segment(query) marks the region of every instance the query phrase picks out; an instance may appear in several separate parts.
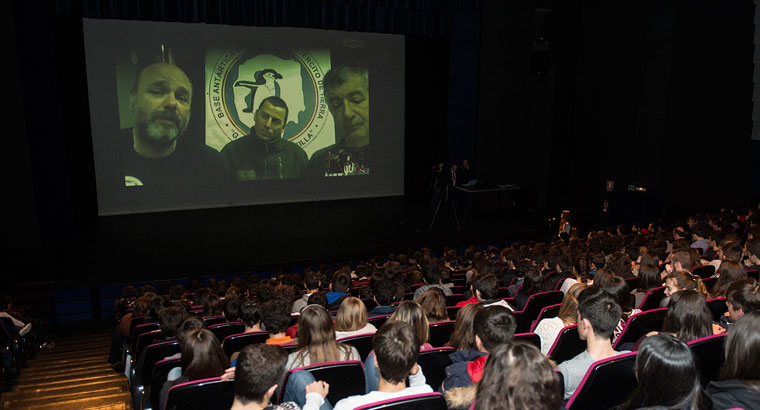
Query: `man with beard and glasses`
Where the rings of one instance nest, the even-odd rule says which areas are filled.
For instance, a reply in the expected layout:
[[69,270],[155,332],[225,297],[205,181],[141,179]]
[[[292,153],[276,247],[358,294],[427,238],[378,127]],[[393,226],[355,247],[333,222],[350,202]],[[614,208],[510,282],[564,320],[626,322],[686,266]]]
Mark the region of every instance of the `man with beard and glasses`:
[[126,186],[187,185],[196,186],[201,180],[221,178],[224,174],[223,165],[216,150],[201,144],[194,148],[185,135],[189,122],[193,87],[187,75],[176,65],[161,62],[149,65],[141,70],[130,92],[130,108],[134,115],[134,127],[124,131],[129,135],[125,138],[133,143],[123,159],[123,170]]

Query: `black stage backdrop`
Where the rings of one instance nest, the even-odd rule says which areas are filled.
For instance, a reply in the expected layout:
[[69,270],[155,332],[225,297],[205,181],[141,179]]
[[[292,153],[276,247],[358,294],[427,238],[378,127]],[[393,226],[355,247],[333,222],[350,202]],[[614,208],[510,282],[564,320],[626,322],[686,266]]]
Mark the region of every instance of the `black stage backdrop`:
[[[6,1],[3,8],[10,102],[7,111],[4,212],[6,239],[2,268],[13,281],[95,279],[104,282],[236,271],[274,262],[330,260],[368,256],[409,246],[519,238],[528,228],[494,222],[493,228],[458,234],[447,227],[428,233],[426,174],[433,162],[471,157],[483,181],[523,184],[519,218],[529,223],[569,206],[587,227],[672,215],[726,205],[747,205],[753,168],[750,141],[751,128],[753,1],[683,0],[610,2],[573,0],[376,1],[157,1],[75,0],[54,2]],[[81,22],[81,17],[267,26],[286,26],[403,34],[407,36],[405,197],[193,211],[99,218],[97,212]],[[649,187],[647,194],[634,197],[624,189],[629,184]],[[614,193],[603,191],[607,180],[616,181]],[[604,199],[610,212],[601,212]]]

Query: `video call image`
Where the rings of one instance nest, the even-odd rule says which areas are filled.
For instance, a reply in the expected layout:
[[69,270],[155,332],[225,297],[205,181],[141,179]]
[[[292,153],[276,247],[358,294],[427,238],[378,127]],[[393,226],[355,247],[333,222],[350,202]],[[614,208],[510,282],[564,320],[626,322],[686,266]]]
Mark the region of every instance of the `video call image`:
[[[403,37],[335,32],[320,30],[215,26],[202,24],[164,23],[84,19],[84,27],[93,143],[99,206],[102,214],[373,196],[403,192],[403,150],[403,104],[393,99],[403,95]],[[399,61],[399,70],[374,75],[372,68],[380,66],[389,54]],[[370,132],[382,131],[385,137],[370,145]],[[377,87],[373,84],[385,76],[390,87]],[[345,177],[357,177],[354,182],[324,182]],[[370,106],[370,91],[374,87],[378,90]],[[394,157],[390,164],[376,159]],[[370,118],[380,118],[376,127]]]

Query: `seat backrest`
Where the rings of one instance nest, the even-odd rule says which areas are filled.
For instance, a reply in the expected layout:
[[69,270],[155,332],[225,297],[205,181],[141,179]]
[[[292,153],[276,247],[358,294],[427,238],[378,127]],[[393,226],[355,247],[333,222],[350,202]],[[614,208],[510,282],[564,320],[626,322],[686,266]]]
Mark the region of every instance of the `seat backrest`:
[[598,361],[591,365],[575,392],[567,402],[566,408],[570,410],[582,409],[587,410],[606,410],[622,403],[630,394],[636,385],[635,367],[636,353],[632,352],[619,355]]
[[717,283],[718,277],[710,277],[702,279],[703,284],[708,291],[712,289],[715,285]]
[[208,316],[202,317],[202,319],[206,324],[208,326],[219,324],[227,322],[227,320],[224,315],[220,315],[216,316]]
[[171,340],[157,343],[149,346],[144,350],[143,354],[145,357],[142,363],[142,368],[136,369],[136,376],[135,383],[139,383],[140,385],[144,385],[150,382],[155,364],[165,358],[181,352],[181,348],[177,340]]
[[356,348],[360,356],[362,361],[366,360],[368,354],[372,351],[373,347],[372,340],[375,334],[370,333],[366,334],[362,334],[345,337],[338,340],[338,342],[347,344],[352,346]]
[[452,294],[450,295],[446,295],[446,305],[449,306],[454,306],[458,303],[464,300],[464,295],[462,294]]
[[358,407],[354,410],[377,410],[381,409],[386,410],[446,410],[447,408],[444,396],[440,393],[426,393],[421,394],[377,402]]
[[726,333],[722,334],[709,336],[694,340],[687,343],[699,361],[702,385],[706,386],[709,382],[717,379],[719,374],[720,369],[724,362],[724,353]]
[[389,314],[387,315],[382,315],[369,318],[368,319],[367,321],[378,329],[388,320],[391,315]]
[[151,323],[145,323],[135,326],[130,332],[129,346],[134,357],[135,348],[138,339],[142,334],[161,329],[156,321]]
[[169,372],[176,367],[181,367],[181,358],[175,358],[171,359],[164,359],[155,363],[150,381],[151,390],[150,391],[150,408],[157,409],[159,404],[160,397],[160,393],[168,377]]
[[222,347],[225,353],[229,357],[234,353],[239,351],[244,347],[250,344],[264,343],[269,337],[269,333],[262,331],[260,332],[244,333],[236,334],[228,336],[223,340]]
[[[291,374],[297,371],[304,370],[310,372],[315,380],[319,380],[324,381],[330,385],[329,393],[325,399],[331,403],[336,403],[343,398],[355,395],[361,395],[366,392],[366,388],[363,363],[359,361],[341,361],[337,362],[331,362],[321,363],[289,370],[282,385],[287,386],[288,380]],[[283,395],[286,389],[280,389],[278,403],[282,402]]]
[[760,271],[756,270],[748,270],[747,272],[747,276],[756,280],[760,280]]
[[540,350],[541,346],[541,341],[539,336],[535,333],[517,333],[513,336],[513,340],[526,342],[535,346]]
[[447,343],[454,328],[455,320],[450,320],[448,321],[437,322],[429,324],[429,342],[432,346],[437,347],[442,347]]
[[543,308],[547,306],[559,303],[561,304],[564,297],[564,294],[560,291],[549,291],[535,294],[530,296],[527,301],[523,310],[527,317],[531,321],[536,319]]
[[707,305],[711,312],[713,317],[713,320],[717,322],[728,310],[725,296],[720,298],[716,298],[710,299],[706,301]]
[[625,281],[628,285],[630,290],[635,290],[638,288],[638,284],[640,279],[638,276],[632,276],[634,277],[626,278]]
[[651,331],[662,331],[662,327],[668,308],[658,308],[631,315],[628,319],[613,347],[617,349],[626,343],[635,343],[643,336]]
[[639,308],[643,311],[659,308],[660,303],[664,297],[665,286],[661,286],[650,289],[645,296]]
[[447,306],[446,308],[449,319],[450,318],[454,320],[455,320],[458,313],[461,308],[462,307],[451,306]]
[[554,305],[545,306],[539,313],[536,319],[532,323],[530,328],[530,332],[533,332],[538,323],[542,320],[548,318],[557,317],[562,303],[552,304]]
[[714,265],[708,265],[704,265],[691,268],[691,272],[696,275],[703,279],[708,278],[715,274],[716,270]]
[[455,351],[452,347],[439,347],[435,348],[421,350],[419,355],[418,362],[422,369],[426,378],[426,383],[436,390],[440,387],[446,377],[445,368],[453,363],[452,362],[449,355]]
[[133,358],[137,359],[147,346],[154,344],[157,340],[166,338],[161,330],[154,330],[142,334],[138,337],[133,352]]
[[463,285],[455,285],[448,288],[451,290],[452,294],[463,294],[465,291],[465,286]]
[[208,326],[209,330],[215,335],[220,342],[230,335],[243,333],[245,330],[245,325],[241,322],[225,322],[227,323],[222,323]]
[[562,328],[549,351],[548,350],[547,356],[552,359],[555,363],[559,364],[574,357],[582,352],[586,349],[586,342],[580,339],[579,334],[577,329],[577,325],[571,325]]
[[227,410],[232,406],[234,398],[234,382],[228,381],[223,381],[218,377],[214,378],[197,380],[172,386],[169,390],[165,406],[163,410]]

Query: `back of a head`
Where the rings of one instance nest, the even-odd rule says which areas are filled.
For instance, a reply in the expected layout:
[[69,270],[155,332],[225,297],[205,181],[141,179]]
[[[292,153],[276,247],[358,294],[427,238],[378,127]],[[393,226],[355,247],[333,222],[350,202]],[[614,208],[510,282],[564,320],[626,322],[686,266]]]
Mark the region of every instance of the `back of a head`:
[[342,301],[340,306],[336,315],[335,326],[335,331],[356,331],[367,325],[367,312],[366,307],[362,301],[355,297],[348,297]]
[[419,354],[420,345],[412,328],[406,323],[395,321],[389,321],[380,328],[373,338],[373,346],[380,374],[383,379],[392,383],[400,383],[404,382],[417,361]]
[[446,298],[444,292],[439,288],[431,288],[422,294],[417,300],[417,301],[421,306],[427,317],[430,322],[436,322],[448,320],[448,317],[446,309]]
[[752,238],[754,239],[748,241],[745,246],[747,251],[749,255],[754,256],[758,258],[760,258],[760,238]]
[[219,342],[215,335],[207,329],[200,329],[192,331],[185,335],[182,347],[181,364],[183,372],[182,377],[183,381],[188,381],[206,378],[219,377],[229,366],[229,360],[222,350]]
[[513,313],[503,306],[496,305],[486,307],[475,315],[473,326],[474,334],[479,337],[484,349],[489,352],[497,346],[511,341],[514,335],[516,328],[516,320]]
[[235,370],[235,398],[244,405],[253,402],[259,403],[263,402],[269,389],[276,384],[280,384],[286,371],[287,354],[282,347],[277,345],[253,344],[244,347],[240,352]]
[[639,271],[639,279],[638,283],[637,290],[641,292],[646,292],[654,288],[662,285],[662,280],[660,271],[658,267],[654,265],[650,264],[645,264],[640,266]]
[[747,277],[747,273],[744,267],[741,263],[729,260],[723,260],[721,263],[717,273],[719,277],[711,291],[711,297],[725,297],[727,290],[734,282],[746,279]]
[[491,351],[483,371],[483,376],[477,387],[477,394],[474,409],[554,410],[562,407],[562,397],[560,393],[560,381],[559,376],[545,356],[534,346],[521,342],[515,342],[506,344],[500,344]]
[[272,334],[282,333],[286,331],[291,320],[290,309],[290,305],[286,301],[279,299],[273,299],[259,305],[259,310],[262,323],[268,332]]
[[663,332],[675,334],[678,338],[686,342],[707,336],[712,335],[712,316],[703,296],[694,290],[682,290],[672,295],[662,329]]
[[565,293],[558,315],[558,317],[566,323],[576,323],[578,307],[578,295],[589,286],[583,283],[576,283],[570,287],[570,289]]
[[593,287],[597,288],[598,287],[605,287],[610,280],[615,277],[614,273],[606,268],[598,269],[593,278]]
[[380,306],[390,306],[396,299],[398,295],[399,291],[399,284],[396,283],[390,280],[381,280],[376,283],[373,289],[374,298]]
[[261,316],[259,312],[256,304],[253,299],[247,298],[240,305],[239,311],[240,319],[246,327],[253,327],[261,321]]
[[615,328],[619,322],[622,315],[622,310],[614,297],[609,294],[602,288],[591,287],[581,292],[579,296],[579,312],[580,318],[589,320],[594,333],[597,337],[612,338]]
[[[676,251],[671,256],[671,261],[674,266],[678,262],[681,266],[679,269],[687,271],[694,267],[691,256],[688,251]],[[674,270],[678,267],[673,266]]]
[[485,274],[481,274],[476,277],[473,282],[473,290],[480,292],[481,300],[492,300],[496,298],[498,294],[498,279],[495,275]]
[[530,296],[538,293],[547,291],[548,287],[545,276],[537,269],[530,269],[525,275],[522,284],[518,293]]
[[746,383],[751,384],[756,390],[760,389],[760,331],[760,311],[752,311],[741,317],[731,329],[727,337],[725,344],[725,361],[720,374],[720,380],[741,380]]
[[477,348],[474,338],[475,337],[473,326],[475,316],[484,308],[481,305],[476,303],[470,303],[461,308],[458,312],[456,317],[456,321],[447,346],[451,346],[456,350],[468,350]]
[[633,298],[629,287],[625,280],[618,276],[615,276],[609,280],[603,288],[606,292],[613,296],[617,301],[624,313],[632,312]]
[[426,266],[423,272],[423,278],[427,284],[438,284],[441,278],[441,271],[444,269],[449,269],[437,264],[431,263]]
[[335,334],[332,319],[328,311],[323,307],[316,305],[309,305],[301,311],[298,321],[298,343],[299,349],[307,349],[311,346],[319,346],[329,344],[335,344]]
[[631,394],[628,400],[620,409],[631,410],[646,407],[662,406],[668,409],[700,409],[709,408],[709,400],[702,389],[696,359],[688,345],[684,342],[668,334],[658,334],[645,339],[639,348],[636,360],[636,373],[638,381],[638,386]]
[[411,326],[418,339],[418,344],[421,345],[428,342],[429,336],[429,323],[425,314],[421,306],[417,302],[405,300],[401,302],[388,320],[389,321],[398,321],[406,323]]
[[734,282],[728,289],[726,293],[727,301],[731,303],[734,310],[742,309],[745,315],[748,313],[755,311],[760,311],[760,284],[752,278],[747,279]]
[[349,289],[351,280],[350,273],[343,270],[335,272],[332,281],[332,286],[331,290],[334,292],[347,292]]
[[158,312],[158,317],[160,328],[166,337],[175,337],[177,333],[178,328],[188,315],[186,311],[180,307],[175,306],[162,309]]
[[314,290],[319,288],[320,282],[320,278],[318,274],[317,273],[309,272],[304,275],[304,284],[307,290]]
[[723,255],[723,260],[730,260],[740,262],[742,258],[743,250],[741,246],[738,242],[731,242],[725,246],[721,247],[721,251]]

